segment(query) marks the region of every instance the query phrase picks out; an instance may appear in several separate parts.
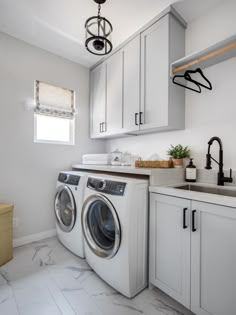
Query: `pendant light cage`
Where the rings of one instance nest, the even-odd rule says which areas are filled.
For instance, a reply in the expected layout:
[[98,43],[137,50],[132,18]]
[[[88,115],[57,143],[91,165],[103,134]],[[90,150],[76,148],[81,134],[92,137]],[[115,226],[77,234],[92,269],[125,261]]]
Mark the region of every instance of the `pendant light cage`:
[[91,53],[95,55],[105,55],[109,54],[112,50],[113,46],[112,47],[111,34],[113,30],[112,24],[106,19],[107,18],[101,16],[100,12],[101,8],[101,4],[105,2],[104,0],[94,0],[98,5],[98,14],[99,15],[88,18],[85,24],[86,34],[85,46],[87,50]]

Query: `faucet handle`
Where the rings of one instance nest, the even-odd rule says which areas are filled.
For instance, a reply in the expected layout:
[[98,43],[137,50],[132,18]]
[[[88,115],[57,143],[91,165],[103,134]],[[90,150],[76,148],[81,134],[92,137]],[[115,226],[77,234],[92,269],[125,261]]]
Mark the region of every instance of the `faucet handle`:
[[212,160],[211,154],[207,153],[209,154],[206,154],[206,164],[205,169],[209,169],[208,170],[212,169],[211,164],[211,158]]
[[232,173],[232,169],[230,169],[230,175],[227,182],[232,183],[233,181]]

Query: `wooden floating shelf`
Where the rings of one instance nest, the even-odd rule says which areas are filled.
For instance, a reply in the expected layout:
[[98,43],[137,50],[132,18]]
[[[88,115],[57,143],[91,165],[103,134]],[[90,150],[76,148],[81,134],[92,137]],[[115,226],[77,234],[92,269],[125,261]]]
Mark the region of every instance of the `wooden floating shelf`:
[[171,64],[171,71],[172,71],[171,75],[179,74],[189,69],[195,69],[199,67],[202,69],[206,68],[227,60],[231,58],[236,57],[236,34],[211,46],[207,48],[180,59]]

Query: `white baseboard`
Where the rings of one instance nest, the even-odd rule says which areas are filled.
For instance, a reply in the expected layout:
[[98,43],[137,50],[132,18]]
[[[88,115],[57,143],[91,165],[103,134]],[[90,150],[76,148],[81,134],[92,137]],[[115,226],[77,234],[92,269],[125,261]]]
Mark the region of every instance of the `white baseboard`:
[[52,229],[52,230],[45,231],[40,233],[27,236],[19,238],[13,240],[13,247],[18,247],[26,244],[30,244],[30,243],[42,240],[56,235],[56,229]]

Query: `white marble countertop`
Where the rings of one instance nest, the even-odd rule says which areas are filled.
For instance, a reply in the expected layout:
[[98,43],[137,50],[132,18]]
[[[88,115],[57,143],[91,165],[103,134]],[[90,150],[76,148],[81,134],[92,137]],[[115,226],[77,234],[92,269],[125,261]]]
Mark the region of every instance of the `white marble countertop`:
[[[182,182],[175,185],[161,186],[150,186],[149,188],[149,192],[154,193],[158,193],[176,197],[193,200],[204,202],[221,205],[224,206],[232,207],[236,207],[236,197],[232,197],[214,194],[210,193],[191,191],[176,188],[174,188],[178,186],[190,184],[186,182]],[[194,185],[216,188],[221,189],[217,185],[202,183],[198,182],[196,183],[192,183]],[[228,190],[236,190],[236,186],[226,186],[222,187],[221,185],[221,188]]]
[[149,184],[154,186],[155,185],[168,185],[180,182],[184,179],[184,169],[166,168],[137,168],[129,166],[123,166],[101,165],[90,165],[78,164],[76,165],[72,165],[73,170],[86,171],[93,172],[93,171],[97,172],[110,173],[117,173],[117,175],[121,174],[124,176],[125,174],[130,175],[149,176]]
[[75,169],[93,170],[98,171],[109,172],[122,173],[131,174],[144,175],[148,175],[150,176],[154,171],[155,173],[155,169],[151,168],[137,168],[130,166],[123,166],[103,165],[90,165],[82,164],[78,164],[76,165],[72,165],[72,168]]

